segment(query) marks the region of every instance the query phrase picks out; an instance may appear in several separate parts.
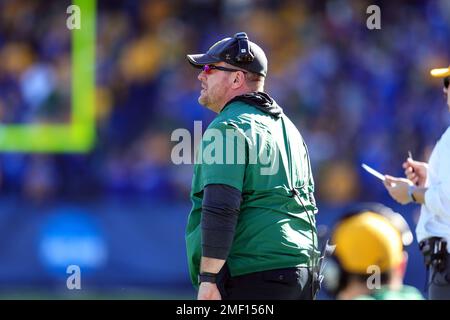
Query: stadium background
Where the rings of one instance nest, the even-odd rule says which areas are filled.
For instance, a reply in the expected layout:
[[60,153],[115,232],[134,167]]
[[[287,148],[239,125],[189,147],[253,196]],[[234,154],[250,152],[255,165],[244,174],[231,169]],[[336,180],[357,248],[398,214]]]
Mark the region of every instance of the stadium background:
[[[243,30],[264,48],[269,58],[268,92],[277,100],[301,131],[309,147],[317,188],[319,231],[324,234],[347,206],[358,201],[379,201],[401,212],[414,229],[418,216],[418,206],[401,207],[393,203],[380,183],[359,168],[362,161],[385,173],[402,176],[401,164],[410,149],[416,159],[426,160],[436,140],[450,123],[439,81],[429,78],[429,68],[449,65],[450,1],[290,1],[240,0],[138,1],[98,0],[96,42],[96,104],[96,143],[87,154],[0,152],[0,298],[147,298],[174,299],[195,297],[188,279],[185,255],[184,230],[190,206],[189,195],[192,165],[172,165],[170,134],[179,127],[193,131],[193,120],[202,120],[204,130],[214,115],[196,103],[200,87],[195,71],[186,64],[185,54],[205,51],[216,40]],[[66,27],[68,1],[0,0],[0,125],[43,123],[67,123],[70,119],[71,97],[71,32]],[[426,274],[416,245],[412,244],[405,282],[423,290]],[[82,290],[67,290],[66,285],[66,267],[72,264],[80,265]],[[381,30],[368,30],[366,9],[372,3],[381,7]]]

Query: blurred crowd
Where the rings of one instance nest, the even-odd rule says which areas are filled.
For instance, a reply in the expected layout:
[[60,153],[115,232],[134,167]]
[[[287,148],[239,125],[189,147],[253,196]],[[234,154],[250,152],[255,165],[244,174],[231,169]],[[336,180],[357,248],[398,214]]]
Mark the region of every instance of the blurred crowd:
[[[429,1],[374,1],[347,0],[309,1],[230,0],[144,1],[98,0],[96,62],[96,94],[97,142],[90,154],[32,154],[4,153],[0,155],[0,187],[3,194],[20,195],[32,200],[43,201],[60,197],[127,194],[138,194],[165,201],[188,201],[192,170],[192,165],[174,165],[171,161],[171,133],[179,127],[193,131],[195,120],[203,121],[204,130],[215,115],[197,104],[200,87],[196,71],[187,64],[185,54],[204,52],[214,42],[243,30],[264,49],[269,59],[269,72],[265,89],[284,109],[298,127],[310,149],[319,202],[334,203],[388,199],[387,193],[378,181],[361,170],[359,165],[364,162],[380,171],[394,175],[402,175],[401,165],[410,149],[417,160],[427,160],[430,150],[449,123],[440,83],[429,76],[429,69],[450,65],[450,2],[445,0]],[[44,122],[70,123],[71,51],[70,32],[66,27],[68,1],[0,0],[0,120],[4,125]],[[381,9],[381,30],[370,30],[366,27],[367,7],[377,3]]]

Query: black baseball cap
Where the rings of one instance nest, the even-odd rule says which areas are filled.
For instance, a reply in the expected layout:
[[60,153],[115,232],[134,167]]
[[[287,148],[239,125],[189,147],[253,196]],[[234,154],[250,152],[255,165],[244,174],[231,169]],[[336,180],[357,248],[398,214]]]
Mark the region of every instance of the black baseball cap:
[[207,64],[211,64],[220,62],[224,62],[250,72],[258,74],[264,77],[267,75],[267,67],[268,63],[267,58],[263,50],[256,44],[248,40],[248,35],[244,32],[239,32],[232,37],[228,37],[217,42],[205,53],[201,54],[191,54],[187,55],[187,59],[194,67],[199,68]]

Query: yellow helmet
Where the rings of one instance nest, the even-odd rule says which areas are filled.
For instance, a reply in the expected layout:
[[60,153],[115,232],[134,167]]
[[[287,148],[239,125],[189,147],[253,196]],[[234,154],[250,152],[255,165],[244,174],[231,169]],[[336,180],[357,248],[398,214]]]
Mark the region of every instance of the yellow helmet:
[[402,262],[403,256],[403,247],[401,235],[388,219],[379,214],[369,211],[367,211],[344,220],[337,225],[332,237],[332,242],[336,245],[335,254],[344,270],[350,273],[363,274],[367,274],[368,267],[373,266],[378,266],[381,272],[387,271],[397,266]]

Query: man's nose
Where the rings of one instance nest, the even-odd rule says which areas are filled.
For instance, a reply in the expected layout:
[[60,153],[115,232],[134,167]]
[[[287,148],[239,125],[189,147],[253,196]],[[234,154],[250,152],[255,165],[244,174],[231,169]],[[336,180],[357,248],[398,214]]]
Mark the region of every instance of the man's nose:
[[204,74],[203,69],[198,75],[198,80],[202,81],[205,80],[205,72]]

